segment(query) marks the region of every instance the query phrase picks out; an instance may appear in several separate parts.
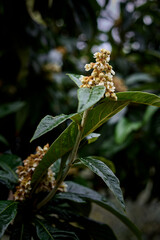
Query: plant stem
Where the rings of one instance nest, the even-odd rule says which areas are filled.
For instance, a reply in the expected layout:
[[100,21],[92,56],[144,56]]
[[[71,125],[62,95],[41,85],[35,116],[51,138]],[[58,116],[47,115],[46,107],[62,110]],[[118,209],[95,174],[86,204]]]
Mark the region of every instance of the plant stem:
[[74,146],[71,153],[69,157],[69,160],[67,165],[62,175],[58,180],[55,186],[49,194],[37,205],[37,209],[39,209],[47,203],[53,198],[57,191],[59,187],[66,177],[68,173],[70,168],[76,157],[79,146],[81,141],[84,128],[86,120],[89,110],[88,108],[86,111],[84,111],[82,119],[81,124],[79,127],[79,129]]

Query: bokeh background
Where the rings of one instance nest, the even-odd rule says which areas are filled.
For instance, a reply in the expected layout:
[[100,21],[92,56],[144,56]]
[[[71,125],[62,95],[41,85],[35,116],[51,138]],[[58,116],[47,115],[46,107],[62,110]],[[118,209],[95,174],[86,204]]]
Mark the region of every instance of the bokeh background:
[[[37,145],[51,144],[64,129],[68,122],[30,144],[30,140],[40,120],[47,115],[55,116],[62,113],[68,114],[76,111],[77,105],[77,88],[66,74],[71,73],[86,75],[83,66],[93,60],[93,53],[103,48],[111,50],[111,64],[116,73],[115,82],[117,91],[144,91],[160,95],[160,2],[156,0],[137,0],[133,1],[121,0],[83,0],[79,1],[73,0],[24,0],[0,0],[0,7],[0,131],[0,153],[10,152],[19,156],[24,159],[32,152],[34,152]],[[159,203],[160,193],[160,110],[155,107],[132,104],[111,119],[96,132],[102,135],[96,142],[82,147],[79,152],[80,156],[94,155],[103,157],[111,161],[111,165],[120,181],[126,202],[129,216],[143,232],[144,240],[155,240],[160,239],[160,207]],[[70,176],[73,180],[89,186],[110,197],[103,184],[99,178],[94,177],[91,173],[84,170],[73,171]],[[135,238],[129,232],[114,219],[105,215],[102,221],[108,221],[122,240]],[[94,218],[98,219],[100,210],[95,208],[92,214]]]

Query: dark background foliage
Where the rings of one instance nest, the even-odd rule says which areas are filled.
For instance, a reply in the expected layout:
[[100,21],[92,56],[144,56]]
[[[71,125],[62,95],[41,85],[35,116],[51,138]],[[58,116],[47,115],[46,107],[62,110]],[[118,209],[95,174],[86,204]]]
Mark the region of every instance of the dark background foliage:
[[[67,0],[52,1],[40,0],[14,1],[0,1],[0,27],[1,31],[0,44],[0,152],[11,152],[19,156],[23,159],[35,150],[35,146],[50,143],[65,129],[66,123],[32,143],[29,142],[40,120],[47,114],[55,116],[62,113],[68,114],[76,111],[77,103],[76,93],[77,89],[65,73],[87,74],[84,71],[84,65],[90,61],[94,61],[91,54],[103,47],[112,49],[111,62],[116,73],[116,83],[121,86],[116,90],[140,90],[158,94],[160,90],[159,76],[160,72],[159,64],[160,60],[160,31],[160,5],[158,0],[148,1],[98,1],[85,0],[81,1]],[[136,198],[139,193],[147,187],[148,181],[153,183],[150,199],[159,197],[160,146],[160,118],[158,109],[144,106],[131,105],[98,130],[101,136],[96,142],[81,149],[80,155],[100,155],[114,162],[116,170],[116,174],[119,178],[126,197]],[[99,189],[102,183],[96,180],[92,187]]]

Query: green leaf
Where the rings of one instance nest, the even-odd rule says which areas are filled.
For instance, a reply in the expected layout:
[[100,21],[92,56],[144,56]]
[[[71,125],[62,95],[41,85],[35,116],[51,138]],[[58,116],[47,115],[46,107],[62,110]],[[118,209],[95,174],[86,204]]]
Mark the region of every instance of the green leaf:
[[32,225],[30,224],[25,222],[25,224],[21,222],[16,223],[18,222],[14,223],[13,228],[11,235],[11,236],[10,240],[31,240],[32,234],[33,228],[32,230]]
[[[124,212],[122,212],[116,209],[114,205],[110,203],[107,199],[95,191],[88,188],[80,185],[76,183],[69,181],[64,182],[68,185],[67,192],[68,193],[72,193],[73,194],[71,200],[72,202],[73,195],[76,195],[81,198],[95,203],[110,212],[118,218],[135,234],[138,240],[141,240],[141,233],[137,227],[124,215]],[[62,199],[65,199],[65,195],[66,193],[59,193],[56,195],[60,195],[58,197]],[[68,200],[68,195],[67,198]]]
[[40,240],[59,240],[64,239],[68,240],[66,239],[75,240],[79,240],[75,234],[76,233],[60,230],[56,228],[54,228],[45,221],[44,220],[36,219],[35,222],[37,234]]
[[90,110],[87,116],[87,118],[83,133],[83,138],[87,136],[88,135],[93,132],[103,124],[108,121],[111,117],[120,111],[126,106],[127,106],[129,102],[114,101],[110,101],[104,100],[104,101],[94,108]]
[[[68,152],[73,148],[78,131],[77,123],[73,122],[67,127],[57,139],[53,142],[48,151],[45,155],[36,169],[32,177],[32,184],[34,185],[41,181],[41,179],[47,170],[57,159],[62,157],[62,156]],[[128,103],[129,102],[117,102],[109,101],[108,103],[104,102],[100,104],[91,110],[90,110],[88,114],[87,119],[89,119],[86,123],[83,133],[83,138],[94,131],[96,129],[104,123],[111,117],[125,107]]]
[[86,157],[84,158],[80,158],[80,161],[92,171],[100,177],[101,177],[106,184],[118,200],[121,206],[121,207],[125,209],[125,205],[122,192],[120,186],[119,180],[118,179],[111,170],[106,164],[91,157]]
[[[86,202],[84,199],[79,196],[69,192],[66,192],[64,198],[66,199],[64,200],[69,200],[77,203],[81,203],[81,204]],[[63,195],[61,194],[56,194],[55,198],[58,199],[63,199]]]
[[20,159],[20,158],[15,155],[11,154],[9,154],[5,153],[7,154],[2,154],[0,157],[0,167],[5,171],[0,171],[0,173],[1,177],[7,181],[12,183],[16,183],[18,179],[17,174],[15,173],[17,166],[21,165],[22,163]]
[[90,89],[91,88],[82,88],[78,89],[78,98],[79,102],[78,107],[78,112],[82,112],[88,109],[98,102],[104,95],[105,91],[105,87],[103,86],[96,86]]
[[143,119],[143,124],[147,124],[151,119],[154,114],[159,108],[154,106],[148,106],[144,114]]
[[65,154],[71,150],[75,142],[76,137],[78,132],[78,128],[76,123],[74,122],[70,124],[62,133],[52,144],[40,163],[39,164],[37,168],[36,168],[32,178],[32,184],[39,184],[37,183],[41,181],[41,179],[47,170],[56,160],[60,158]]
[[121,119],[116,126],[115,131],[115,141],[117,144],[121,144],[126,140],[130,133],[139,129],[142,127],[142,122],[131,122],[126,118],[121,118]]
[[133,91],[130,91],[126,92],[120,92],[116,94],[118,98],[118,101],[126,101],[134,103],[150,105],[160,107],[160,97],[157,96],[157,95],[145,92]]
[[[117,93],[118,101],[112,101],[107,98],[105,99],[98,105],[89,111],[84,129],[82,138],[84,138],[88,135],[93,132],[113,116],[121,110],[131,102],[151,105],[160,106],[160,98],[153,94],[137,92],[123,92],[121,93]],[[50,165],[52,165],[57,159],[61,157],[72,149],[74,145],[78,130],[76,123],[70,124],[68,128],[56,139],[34,172],[32,180],[32,184],[35,184],[35,182],[39,182]]]
[[55,240],[50,232],[52,231],[52,227],[46,224],[42,221],[38,219],[37,218],[35,222],[36,226],[36,229],[38,237],[40,240]]
[[88,140],[88,144],[90,144],[94,142],[99,138],[101,134],[96,133],[92,133],[90,134],[85,138]]
[[116,171],[115,166],[113,162],[101,156],[92,156],[92,158],[94,158],[105,163],[112,171],[114,174]]
[[54,117],[53,117],[49,115],[45,116],[40,122],[38,125],[36,130],[30,142],[31,142],[36,139],[43,135],[52,130],[59,125],[68,119],[72,117],[77,114],[68,114],[70,115],[61,114],[61,115]]
[[1,135],[0,136],[0,142],[6,145],[7,146],[9,146],[9,144],[5,137]]
[[126,80],[125,80],[127,85],[129,86],[133,84],[135,85],[135,83],[140,82],[153,82],[154,80],[154,79],[151,75],[142,73],[137,73],[133,74],[126,78]]
[[2,237],[4,233],[8,226],[15,217],[17,212],[17,204],[19,203],[12,201],[0,201],[0,238]]
[[73,74],[67,74],[70,78],[70,79],[74,81],[77,86],[80,87],[81,84],[82,86],[82,82],[78,79],[82,76],[81,75]]
[[25,103],[20,101],[15,101],[17,102],[2,104],[4,105],[0,105],[0,118],[4,117],[12,113],[16,112],[20,109],[25,105]]
[[[11,169],[15,171],[17,167],[18,166],[22,164],[21,160],[17,155],[5,153],[1,155],[0,156],[0,165],[2,168],[2,165],[5,166],[2,164],[6,163],[4,164],[6,165]],[[8,170],[6,169],[8,168],[4,167],[5,170]]]
[[[89,238],[96,240],[105,240],[107,235],[107,240],[115,240],[117,239],[114,234],[111,228],[107,225],[103,223],[98,222],[89,218],[88,219],[88,214],[86,217],[81,211],[78,215],[75,206],[85,207],[84,204],[79,204],[77,201],[77,205],[73,205],[72,200],[71,200],[69,204],[70,205],[70,209],[61,209],[60,207],[52,210],[54,213],[55,211],[57,215],[58,213],[59,218],[62,219],[66,222],[73,222],[77,225],[81,227],[81,229],[84,229],[85,233],[86,235],[87,233],[86,239],[91,239]],[[80,230],[74,227],[74,231],[76,234],[76,230]],[[85,211],[87,210],[85,209],[84,209]],[[66,198],[66,193],[65,196]],[[98,232],[97,230],[98,228]]]
[[21,161],[20,158],[15,155],[9,154],[2,154],[0,157],[0,168],[4,170],[0,170],[0,178],[4,181],[8,188],[12,188],[14,186],[13,184],[17,183],[18,178],[16,173],[15,173],[17,166],[21,165]]

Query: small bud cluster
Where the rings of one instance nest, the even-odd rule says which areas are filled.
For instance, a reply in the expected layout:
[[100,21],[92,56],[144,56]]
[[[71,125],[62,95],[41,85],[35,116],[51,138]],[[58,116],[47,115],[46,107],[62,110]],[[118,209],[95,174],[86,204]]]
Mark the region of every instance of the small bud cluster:
[[106,90],[105,95],[107,97],[109,97],[115,100],[117,100],[117,97],[115,93],[115,88],[113,80],[113,75],[115,75],[115,73],[112,69],[112,66],[107,63],[110,61],[110,55],[111,53],[105,49],[101,49],[100,52],[96,52],[94,55],[95,60],[96,58],[96,63],[91,62],[90,64],[86,64],[85,66],[85,70],[88,71],[92,69],[93,69],[91,76],[81,76],[80,81],[81,79],[82,85],[79,87],[85,87],[90,88],[96,86],[105,86]]
[[[19,186],[16,187],[16,191],[14,194],[14,199],[22,201],[30,197],[30,193],[32,188],[31,185],[31,179],[36,167],[37,167],[40,162],[48,150],[49,148],[49,144],[47,144],[42,148],[38,146],[36,149],[36,153],[29,156],[23,161],[24,165],[17,168],[16,173],[18,174],[19,180]],[[54,175],[55,175],[51,169],[51,166],[48,170],[47,174],[44,177],[37,188],[35,193],[43,192],[52,190],[54,187],[56,183]],[[59,190],[64,192],[67,188],[67,185],[64,183],[62,183],[59,188]]]

